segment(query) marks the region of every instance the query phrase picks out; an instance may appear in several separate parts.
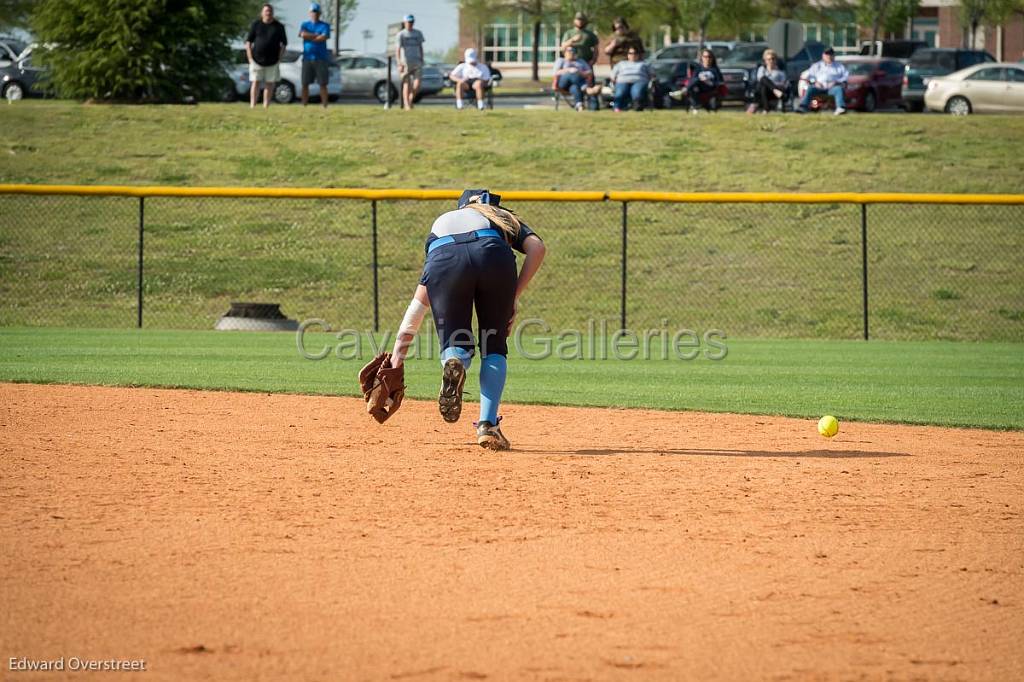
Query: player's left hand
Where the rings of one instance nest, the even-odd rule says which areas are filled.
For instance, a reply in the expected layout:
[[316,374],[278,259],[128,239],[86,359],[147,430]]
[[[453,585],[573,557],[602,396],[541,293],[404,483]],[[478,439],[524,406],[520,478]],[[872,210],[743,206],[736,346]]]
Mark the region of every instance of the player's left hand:
[[367,412],[379,423],[383,423],[398,410],[404,398],[405,391],[404,378],[404,365],[392,368],[391,353],[381,352],[361,369],[359,376],[360,386],[367,404]]

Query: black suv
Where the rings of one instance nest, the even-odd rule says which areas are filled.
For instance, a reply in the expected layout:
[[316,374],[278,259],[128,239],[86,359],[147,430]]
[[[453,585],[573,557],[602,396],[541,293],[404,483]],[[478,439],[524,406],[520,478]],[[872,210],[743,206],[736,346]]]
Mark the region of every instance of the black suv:
[[920,49],[913,53],[906,67],[903,81],[902,94],[905,108],[909,111],[920,112],[924,107],[924,95],[929,77],[947,75],[976,64],[997,61],[986,51],[949,48]]

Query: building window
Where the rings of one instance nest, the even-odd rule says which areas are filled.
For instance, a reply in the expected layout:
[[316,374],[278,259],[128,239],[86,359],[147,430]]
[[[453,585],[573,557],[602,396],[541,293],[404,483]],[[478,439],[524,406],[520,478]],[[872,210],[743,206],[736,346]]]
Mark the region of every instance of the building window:
[[[530,64],[532,59],[533,37],[533,26],[527,17],[520,15],[515,18],[485,25],[483,31],[484,38],[483,55],[485,62],[509,65]],[[539,62],[543,64],[551,64],[557,59],[562,27],[556,19],[542,22],[539,39]]]
[[859,54],[858,32],[856,23],[845,23],[836,25],[822,24],[804,24],[805,36],[806,41],[814,41],[833,46],[837,54]]
[[913,29],[911,37],[914,40],[920,40],[925,42],[931,47],[936,47],[936,41],[939,27],[937,18],[915,18],[913,21]]

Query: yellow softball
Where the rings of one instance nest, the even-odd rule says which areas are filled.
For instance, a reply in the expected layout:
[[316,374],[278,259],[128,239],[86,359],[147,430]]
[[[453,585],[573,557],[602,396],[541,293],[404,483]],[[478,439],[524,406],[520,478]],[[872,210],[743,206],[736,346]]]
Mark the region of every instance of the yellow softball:
[[818,423],[818,432],[825,437],[830,438],[834,436],[838,433],[839,427],[838,421],[835,416],[827,415],[821,418]]

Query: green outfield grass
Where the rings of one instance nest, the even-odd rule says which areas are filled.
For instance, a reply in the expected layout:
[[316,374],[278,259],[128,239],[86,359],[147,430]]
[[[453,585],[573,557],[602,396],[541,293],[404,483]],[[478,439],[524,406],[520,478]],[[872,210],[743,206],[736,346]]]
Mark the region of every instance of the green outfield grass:
[[818,191],[1019,192],[1024,183],[1024,117],[876,114],[843,116],[749,116],[733,111],[694,118],[675,110],[622,115],[545,111],[497,110],[484,113],[422,107],[413,112],[383,111],[376,107],[343,105],[321,111],[319,107],[281,106],[252,111],[244,104],[203,104],[196,106],[90,106],[64,101],[27,101],[1,107],[0,182],[260,186],[448,188],[486,185],[511,189],[646,189],[666,191]]
[[[527,189],[585,189],[1018,192],[1024,183],[1024,118],[917,115],[747,117],[735,112],[693,117],[670,111],[628,115],[509,110],[480,113],[423,107],[410,114],[362,106],[313,107],[281,106],[251,112],[245,105],[156,106],[91,106],[55,101],[31,101],[0,107],[5,147],[0,182],[264,186],[451,187],[478,185]],[[636,328],[667,323],[746,336],[856,338],[861,334],[859,206],[687,206],[632,204],[630,210],[628,323]],[[146,327],[210,329],[232,300],[272,300],[294,318],[322,317],[338,324],[367,326],[372,323],[370,206],[367,202],[157,198],[146,204]],[[1020,207],[880,206],[869,208],[872,331],[881,339],[1024,340],[1024,221]],[[132,199],[0,196],[0,326],[134,326],[138,205]],[[581,326],[587,318],[619,319],[621,237],[619,204],[520,204],[513,207],[544,236],[550,248],[548,263],[526,301],[531,311],[555,325]],[[380,318],[386,325],[400,318],[421,263],[423,235],[445,203],[380,202]]]
[[[1007,343],[981,343],[726,339],[727,354],[723,360],[710,360],[702,351],[718,352],[704,345],[695,360],[661,359],[656,349],[649,360],[526,360],[517,352],[510,353],[510,378],[506,395],[508,401],[541,404],[656,408],[668,410],[703,410],[816,418],[829,412],[843,419],[1008,429],[1024,429],[1024,345]],[[0,329],[0,381],[179,387],[333,395],[356,395],[355,375],[362,361],[331,357],[317,362],[300,357],[294,333],[175,332],[115,330]],[[439,378],[438,361],[425,357],[410,361],[407,381],[412,398],[434,399]],[[340,341],[330,334],[310,334],[305,341],[308,352],[335,348]],[[466,388],[472,401],[476,393],[475,367]],[[540,347],[535,338],[525,348],[535,354]],[[366,341],[362,355],[367,359],[373,351]]]

